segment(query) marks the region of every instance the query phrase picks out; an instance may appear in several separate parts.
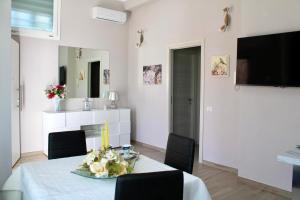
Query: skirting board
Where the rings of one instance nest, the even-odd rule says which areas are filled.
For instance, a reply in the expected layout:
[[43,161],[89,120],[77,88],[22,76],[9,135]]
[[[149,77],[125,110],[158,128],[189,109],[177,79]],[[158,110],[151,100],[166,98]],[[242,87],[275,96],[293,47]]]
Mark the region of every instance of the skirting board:
[[223,171],[224,171],[236,174],[236,175],[238,174],[238,170],[234,168],[229,167],[221,165],[211,162],[203,160],[203,164],[207,166],[222,170]]
[[258,188],[262,190],[269,191],[267,192],[273,193],[280,196],[285,197],[289,199],[292,199],[292,193],[278,188],[274,187],[261,183],[255,181],[240,177],[238,177],[239,181],[239,182],[244,183],[248,185],[250,185],[256,188]]
[[22,153],[21,155],[21,158],[34,156],[43,155],[44,155],[43,152],[44,151],[37,151],[35,152]]
[[[292,196],[291,192],[290,192],[277,188],[261,183],[248,179],[240,177],[238,177],[238,181],[245,184],[250,185],[258,189],[264,190],[275,194],[283,197],[290,198],[290,200]],[[214,168],[231,173],[232,173],[238,176],[238,169],[233,168],[221,165],[211,162],[207,161],[203,161],[203,164],[210,167]],[[150,145],[132,140],[132,144],[134,145],[135,144],[139,145],[155,150],[165,153],[166,150],[161,148],[160,148]]]
[[166,151],[167,150],[157,147],[147,144],[143,143],[133,140],[131,140],[132,144],[134,145],[135,144],[148,148],[159,151],[165,153]]
[[[258,189],[270,192],[283,197],[290,198],[291,200],[292,196],[292,193],[281,189],[277,188],[261,183],[248,179],[240,177],[238,177],[238,181],[241,183],[243,183],[249,185]],[[217,164],[207,161],[203,161],[203,164],[208,166],[211,167],[224,171],[236,174],[237,176],[238,174],[238,169],[233,168]]]

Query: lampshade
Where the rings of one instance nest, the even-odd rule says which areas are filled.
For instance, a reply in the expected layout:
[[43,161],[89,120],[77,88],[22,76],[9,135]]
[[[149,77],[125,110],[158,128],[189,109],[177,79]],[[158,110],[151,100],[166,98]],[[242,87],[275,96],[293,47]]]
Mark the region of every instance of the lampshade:
[[110,90],[108,99],[111,101],[118,101],[118,93],[115,91],[111,91]]

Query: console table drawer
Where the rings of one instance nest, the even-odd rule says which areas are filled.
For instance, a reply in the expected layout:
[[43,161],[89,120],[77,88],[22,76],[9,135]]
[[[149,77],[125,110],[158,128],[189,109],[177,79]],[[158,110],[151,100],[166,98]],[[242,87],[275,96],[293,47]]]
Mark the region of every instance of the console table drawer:
[[92,125],[93,123],[93,117],[92,112],[68,112],[70,113],[66,113],[66,126],[69,127],[79,127],[85,125]]
[[49,113],[51,114],[46,113],[48,114],[43,114],[43,128],[48,130],[51,129],[51,130],[54,129],[64,128],[66,125],[66,114],[64,113]]
[[58,132],[83,129],[86,133],[87,150],[95,149],[99,149],[101,145],[101,141],[100,137],[101,127],[105,122],[108,122],[109,134],[109,143],[114,147],[118,147],[124,144],[130,144],[130,134],[131,130],[130,117],[130,109],[117,109],[113,110],[103,110],[81,111],[69,111],[57,113],[49,112],[43,112],[43,150],[46,155],[48,154],[48,137],[49,133],[54,132]]
[[119,110],[109,110],[103,111],[105,110],[101,111],[103,110],[99,111],[94,111],[93,114],[93,123],[96,124],[101,124],[105,123],[106,120],[109,123],[118,122],[119,120]]

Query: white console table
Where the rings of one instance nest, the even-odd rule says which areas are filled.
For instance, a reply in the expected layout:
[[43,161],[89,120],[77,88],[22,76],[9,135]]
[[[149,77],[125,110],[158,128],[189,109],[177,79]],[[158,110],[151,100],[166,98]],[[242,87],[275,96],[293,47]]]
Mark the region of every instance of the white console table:
[[99,149],[101,144],[100,137],[100,125],[104,124],[107,120],[109,131],[109,140],[110,144],[114,147],[118,147],[126,144],[130,144],[131,123],[130,122],[130,109],[114,109],[112,110],[103,110],[81,111],[50,112],[43,112],[43,150],[44,154],[48,155],[48,137],[49,133],[56,132],[68,131],[77,130],[85,130],[86,134],[87,150],[95,149]]
[[277,160],[284,163],[289,164],[293,166],[293,171],[292,190],[292,200],[300,200],[300,149],[292,149],[294,150],[290,150],[277,156]]

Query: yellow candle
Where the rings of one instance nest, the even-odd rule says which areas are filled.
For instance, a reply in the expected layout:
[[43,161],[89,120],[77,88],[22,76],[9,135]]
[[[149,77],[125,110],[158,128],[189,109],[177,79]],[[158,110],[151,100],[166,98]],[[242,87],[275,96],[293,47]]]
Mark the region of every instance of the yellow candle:
[[102,126],[101,129],[101,151],[104,151],[105,149],[105,139],[104,130]]
[[109,146],[109,137],[108,128],[108,124],[109,123],[105,122],[105,144],[107,149]]

